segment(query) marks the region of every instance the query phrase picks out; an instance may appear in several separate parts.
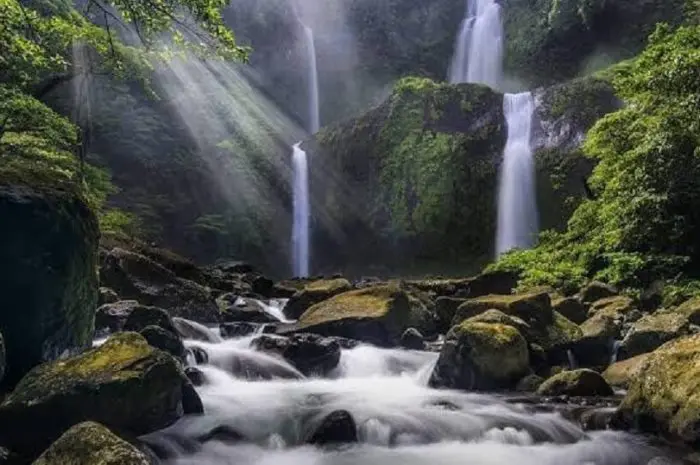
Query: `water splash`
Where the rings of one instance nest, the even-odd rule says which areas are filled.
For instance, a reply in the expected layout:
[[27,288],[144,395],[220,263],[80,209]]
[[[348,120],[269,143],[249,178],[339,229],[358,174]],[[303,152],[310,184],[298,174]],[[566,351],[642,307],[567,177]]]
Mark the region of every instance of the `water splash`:
[[294,274],[298,277],[307,277],[309,274],[309,219],[310,211],[309,206],[308,165],[306,152],[300,148],[300,143],[296,143],[293,148],[293,160],[292,158],[294,176],[293,195],[293,221],[292,242],[293,254],[292,252]]
[[502,85],[503,30],[501,16],[501,7],[493,0],[467,0],[466,13],[456,43],[449,74],[449,82],[454,83],[477,83],[486,85],[498,90]]
[[508,129],[508,134],[500,176],[498,204],[498,219],[496,243],[496,252],[497,256],[515,248],[529,248],[535,243],[538,227],[538,214],[536,201],[534,156],[531,144],[532,123],[535,106],[533,96],[529,91],[517,94],[505,94],[503,107]]

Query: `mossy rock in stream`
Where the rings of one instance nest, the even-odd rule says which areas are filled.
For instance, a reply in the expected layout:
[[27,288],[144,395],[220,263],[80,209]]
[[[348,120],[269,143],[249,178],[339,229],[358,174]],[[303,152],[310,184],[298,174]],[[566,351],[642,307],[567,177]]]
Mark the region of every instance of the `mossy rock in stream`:
[[299,318],[308,308],[317,303],[339,294],[352,290],[353,286],[347,279],[341,278],[335,279],[327,279],[317,280],[304,284],[303,288],[296,292],[290,298],[284,308],[284,313],[286,317],[295,320]]
[[529,357],[527,343],[518,330],[509,325],[465,321],[452,329],[448,335],[430,379],[430,385],[434,387],[470,390],[496,390],[513,388],[521,378],[529,372]]
[[578,397],[581,396],[609,396],[613,395],[613,390],[599,373],[589,369],[579,369],[577,370],[561,372],[546,380],[537,390],[537,395],[550,396],[554,396],[565,395]]
[[631,383],[639,374],[644,363],[650,354],[647,353],[630,358],[622,361],[618,361],[610,365],[602,374],[605,380],[612,386],[627,389]]
[[45,361],[53,360],[66,353],[89,346],[93,333],[94,314],[98,296],[97,261],[99,233],[96,216],[79,193],[67,186],[59,187],[44,185],[5,184],[0,175],[0,218],[5,219],[0,230],[0,294],[3,298],[0,313],[0,329],[5,339],[7,362],[4,384],[13,385],[33,367]]
[[360,340],[384,346],[397,344],[403,332],[412,325],[411,303],[408,295],[396,285],[382,285],[343,293],[314,305],[307,310],[299,319],[296,329],[305,332],[315,333],[327,336],[337,336]]
[[632,380],[627,393],[615,416],[615,426],[629,428],[637,428],[643,431],[666,435],[697,445],[700,440],[700,334],[680,338],[667,343],[648,355],[640,369],[638,375]]
[[0,406],[0,436],[10,449],[27,456],[37,456],[72,425],[89,420],[96,421],[119,433],[135,436],[144,434],[169,426],[186,413],[192,413],[184,396],[191,393],[190,383],[179,365],[172,356],[148,345],[145,339],[137,333],[125,332],[113,336],[101,346],[74,357],[40,365],[27,374]]
[[149,458],[143,453],[127,442],[117,436],[100,424],[92,422],[83,422],[72,427],[67,431],[44,452],[32,465],[151,465]]

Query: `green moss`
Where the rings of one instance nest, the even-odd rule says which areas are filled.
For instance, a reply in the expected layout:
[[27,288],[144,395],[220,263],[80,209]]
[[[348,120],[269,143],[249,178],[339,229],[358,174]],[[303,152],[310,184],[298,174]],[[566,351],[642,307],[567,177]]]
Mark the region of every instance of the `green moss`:
[[[397,287],[387,286],[379,286],[342,293],[309,308],[301,317],[299,321],[300,325],[304,327],[316,325],[331,321],[352,318],[359,318],[382,319],[388,317],[391,311],[395,308],[397,301],[409,302],[406,294]],[[405,319],[409,315],[403,315]]]
[[614,392],[601,375],[592,370],[586,369],[578,369],[580,370],[565,371],[558,374],[545,381],[537,390],[538,395],[559,395],[582,396],[611,396]]
[[649,355],[650,354],[644,354],[621,361],[617,362],[611,365],[604,371],[602,375],[607,382],[612,386],[619,387],[627,389],[633,380],[639,375],[640,371]]

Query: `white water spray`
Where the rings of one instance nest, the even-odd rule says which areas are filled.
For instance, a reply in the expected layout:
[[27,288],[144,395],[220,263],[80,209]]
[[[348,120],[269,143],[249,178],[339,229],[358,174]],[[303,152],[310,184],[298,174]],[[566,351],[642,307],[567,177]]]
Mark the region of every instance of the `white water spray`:
[[294,173],[293,198],[293,230],[292,235],[293,259],[294,275],[300,277],[306,277],[309,273],[309,209],[308,186],[308,168],[306,152],[300,148],[300,143],[296,143],[293,148],[293,169]]
[[535,106],[533,97],[530,92],[515,94],[505,94],[503,107],[508,130],[507,140],[500,172],[500,179],[498,205],[498,220],[496,244],[496,253],[499,255],[515,248],[529,248],[534,244],[538,230],[538,216],[535,191],[535,171],[533,151],[531,144],[532,122]]
[[461,26],[457,40],[449,74],[449,82],[454,83],[477,83],[486,85],[496,89],[501,88],[502,78],[503,34],[501,15],[501,7],[493,0],[467,0],[466,14]]

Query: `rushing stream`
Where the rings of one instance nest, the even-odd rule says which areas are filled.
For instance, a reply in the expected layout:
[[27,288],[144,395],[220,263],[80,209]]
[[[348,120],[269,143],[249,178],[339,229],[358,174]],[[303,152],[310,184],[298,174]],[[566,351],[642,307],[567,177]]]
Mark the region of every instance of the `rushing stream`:
[[[430,389],[427,381],[437,357],[435,353],[376,348],[364,345],[343,351],[339,365],[327,379],[307,379],[283,360],[251,349],[250,344],[257,335],[214,342],[186,341],[187,347],[198,347],[208,354],[209,364],[199,366],[205,382],[198,390],[205,406],[205,415],[185,418],[168,429],[143,437],[144,441],[166,458],[162,462],[168,465],[354,465],[495,464],[542,465],[644,465],[659,453],[640,438],[621,432],[586,432],[556,413],[537,411],[530,406],[507,402],[506,398],[493,395]],[[304,445],[304,439],[314,432],[326,415],[337,410],[348,410],[356,421],[359,443],[331,448]],[[241,435],[245,441],[212,440],[193,447],[194,439],[222,426]],[[234,374],[243,362],[266,374],[267,380],[255,381]]]

